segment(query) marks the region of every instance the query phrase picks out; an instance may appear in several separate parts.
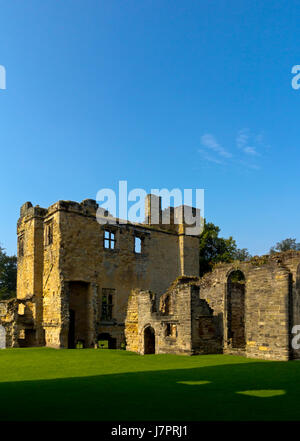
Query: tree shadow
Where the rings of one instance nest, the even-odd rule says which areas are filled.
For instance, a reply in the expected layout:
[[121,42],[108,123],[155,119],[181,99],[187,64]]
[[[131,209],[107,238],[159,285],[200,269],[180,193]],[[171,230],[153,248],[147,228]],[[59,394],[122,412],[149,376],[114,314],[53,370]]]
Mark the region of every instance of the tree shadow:
[[195,368],[140,372],[58,379],[0,383],[0,420],[28,420],[32,421],[43,420],[104,420],[108,421],[151,420],[187,421],[216,420],[300,420],[300,364],[296,362],[254,362],[242,364],[233,364]]

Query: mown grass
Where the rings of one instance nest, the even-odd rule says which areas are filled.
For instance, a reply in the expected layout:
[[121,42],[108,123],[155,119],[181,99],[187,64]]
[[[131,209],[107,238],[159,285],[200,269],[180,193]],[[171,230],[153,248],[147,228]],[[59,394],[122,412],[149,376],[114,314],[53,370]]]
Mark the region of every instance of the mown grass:
[[276,362],[256,360],[226,355],[214,355],[189,357],[172,355],[154,355],[140,356],[130,352],[114,350],[58,350],[42,348],[0,350],[0,420],[118,420],[172,420],[176,421],[225,420],[300,420],[300,362]]

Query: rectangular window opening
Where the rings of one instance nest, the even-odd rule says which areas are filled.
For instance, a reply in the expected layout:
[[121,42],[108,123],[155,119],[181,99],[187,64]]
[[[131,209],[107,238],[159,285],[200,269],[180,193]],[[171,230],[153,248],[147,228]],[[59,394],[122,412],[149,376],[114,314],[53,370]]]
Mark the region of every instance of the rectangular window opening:
[[115,233],[112,232],[108,230],[104,230],[104,248],[107,249],[115,249],[115,244],[116,240],[115,237]]
[[113,314],[113,302],[115,291],[115,289],[106,288],[102,288],[102,294],[101,315],[101,320],[107,321],[112,320]]
[[177,335],[177,326],[175,324],[167,323],[166,325],[165,332],[165,336],[171,338],[176,339]]

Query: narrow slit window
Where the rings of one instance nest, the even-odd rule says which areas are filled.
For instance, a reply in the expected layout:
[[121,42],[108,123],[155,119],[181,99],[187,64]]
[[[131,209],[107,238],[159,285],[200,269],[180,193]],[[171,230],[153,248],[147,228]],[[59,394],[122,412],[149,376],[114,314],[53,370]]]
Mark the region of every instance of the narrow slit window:
[[135,240],[134,249],[135,253],[136,253],[140,254],[142,251],[142,243],[141,238],[135,236]]
[[18,241],[18,247],[19,257],[25,256],[24,255],[24,238],[25,237],[21,236]]
[[166,334],[167,338],[169,335],[170,337],[172,333],[171,330],[171,324],[167,323],[166,326]]
[[50,224],[46,226],[45,243],[47,245],[51,245],[53,242],[53,226],[54,225]]

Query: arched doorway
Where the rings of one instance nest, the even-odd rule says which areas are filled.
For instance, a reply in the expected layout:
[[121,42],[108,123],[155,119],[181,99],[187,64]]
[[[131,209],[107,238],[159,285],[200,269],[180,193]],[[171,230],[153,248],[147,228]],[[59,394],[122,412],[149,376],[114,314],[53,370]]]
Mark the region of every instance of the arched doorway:
[[245,349],[245,280],[245,276],[239,269],[229,274],[227,282],[227,342],[229,347],[236,349]]
[[150,326],[149,326],[145,328],[144,333],[144,354],[155,354],[155,333],[154,329]]

